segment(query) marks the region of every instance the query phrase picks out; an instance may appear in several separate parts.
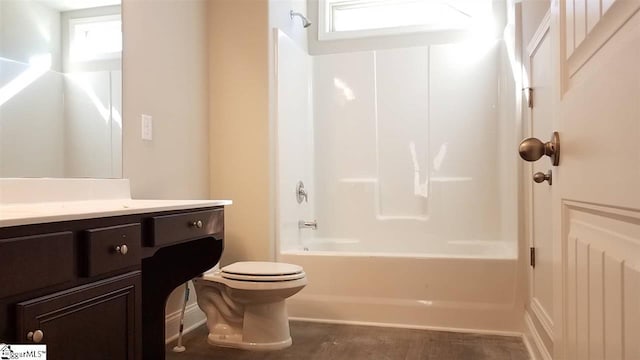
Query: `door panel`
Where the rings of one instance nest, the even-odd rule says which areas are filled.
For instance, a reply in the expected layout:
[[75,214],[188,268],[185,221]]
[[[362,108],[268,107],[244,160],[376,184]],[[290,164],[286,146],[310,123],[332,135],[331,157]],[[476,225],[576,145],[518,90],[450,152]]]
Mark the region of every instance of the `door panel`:
[[[617,0],[604,2],[594,22],[577,16],[575,10],[565,6],[567,1],[553,2],[553,65],[557,80],[554,96],[554,127],[561,133],[561,164],[554,172],[553,200],[554,228],[554,351],[555,359],[640,359],[640,343],[637,339],[640,329],[640,189],[640,151],[637,143],[640,138],[640,21],[640,1]],[[572,32],[584,27],[586,35],[583,39]]]
[[621,214],[619,210],[567,201],[565,215],[568,231],[566,248],[567,260],[567,303],[575,306],[567,306],[567,349],[570,354],[576,354],[571,358],[584,359],[640,359],[637,335],[640,331],[640,295],[638,291],[640,268],[640,213],[626,212]]
[[637,67],[640,62],[640,14],[636,13],[630,21],[623,27],[574,75],[566,78],[564,93],[561,100],[559,129],[563,129],[562,143],[566,145],[563,149],[561,163],[558,169],[562,174],[562,180],[568,185],[563,188],[563,198],[637,209],[640,202],[640,192],[636,190],[640,182],[640,149],[637,144],[640,137],[640,74]]

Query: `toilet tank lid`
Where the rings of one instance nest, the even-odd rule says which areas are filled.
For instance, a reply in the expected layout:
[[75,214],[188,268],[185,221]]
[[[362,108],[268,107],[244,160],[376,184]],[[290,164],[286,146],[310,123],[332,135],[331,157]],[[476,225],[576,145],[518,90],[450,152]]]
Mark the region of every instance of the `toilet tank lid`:
[[229,265],[222,268],[222,273],[245,275],[269,276],[280,275],[289,275],[301,273],[304,269],[300,266],[286,263],[272,262],[264,262],[248,261],[246,262],[237,262]]

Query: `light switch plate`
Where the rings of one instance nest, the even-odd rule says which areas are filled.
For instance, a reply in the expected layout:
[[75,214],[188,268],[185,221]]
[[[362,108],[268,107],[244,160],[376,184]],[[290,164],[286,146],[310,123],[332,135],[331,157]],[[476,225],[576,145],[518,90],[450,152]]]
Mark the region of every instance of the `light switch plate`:
[[152,116],[144,114],[142,114],[141,117],[141,138],[144,140],[152,140],[153,135],[152,124]]

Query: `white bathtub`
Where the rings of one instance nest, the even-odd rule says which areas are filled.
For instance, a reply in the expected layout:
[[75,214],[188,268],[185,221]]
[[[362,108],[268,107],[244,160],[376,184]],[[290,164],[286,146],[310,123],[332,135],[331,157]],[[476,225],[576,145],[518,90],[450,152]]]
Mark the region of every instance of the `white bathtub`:
[[293,318],[331,322],[362,323],[406,327],[501,333],[511,333],[520,331],[521,304],[516,297],[518,272],[515,247],[499,241],[463,241],[451,242],[429,255],[414,255],[410,251],[390,254],[382,252],[361,252],[360,242],[347,239],[317,239],[300,249],[284,251],[279,254],[279,260],[303,266],[309,280],[307,287],[301,292],[288,300],[289,315]]

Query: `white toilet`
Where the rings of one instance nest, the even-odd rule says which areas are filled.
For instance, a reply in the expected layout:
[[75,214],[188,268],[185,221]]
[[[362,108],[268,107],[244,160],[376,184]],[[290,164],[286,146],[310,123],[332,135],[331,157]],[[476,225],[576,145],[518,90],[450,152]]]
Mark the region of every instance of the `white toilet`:
[[285,299],[299,292],[307,283],[306,275],[300,266],[285,263],[267,262],[238,262],[207,273],[194,280],[198,306],[207,315],[208,343],[213,345],[251,350],[275,350],[289,347],[292,342],[290,335]]

